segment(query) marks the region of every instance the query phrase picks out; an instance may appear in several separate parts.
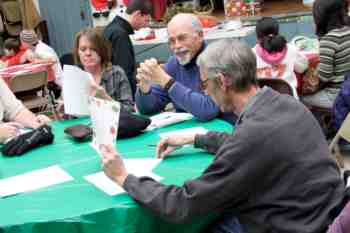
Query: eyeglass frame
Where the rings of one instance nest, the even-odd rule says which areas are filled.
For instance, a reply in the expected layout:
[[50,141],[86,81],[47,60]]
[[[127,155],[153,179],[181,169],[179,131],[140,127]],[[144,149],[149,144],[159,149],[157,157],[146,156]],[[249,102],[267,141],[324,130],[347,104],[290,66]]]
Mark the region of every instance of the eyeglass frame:
[[[181,43],[185,42],[186,41],[191,37],[189,36],[193,36],[197,34],[199,32],[195,32],[191,33],[182,33],[176,36],[176,38],[173,38],[169,37],[168,40],[168,44],[169,46],[173,46],[175,43],[177,41]],[[186,36],[185,38],[181,39],[179,38],[182,36]]]
[[209,70],[214,70],[216,74],[211,76],[207,75],[207,79],[203,80],[201,80],[200,85],[200,90],[204,91],[205,90],[207,89],[208,85],[208,81],[211,80],[215,80],[218,76],[218,74],[222,74],[222,75],[226,76],[226,72],[222,70],[225,70],[225,68],[221,67],[211,67],[207,68],[209,74]]

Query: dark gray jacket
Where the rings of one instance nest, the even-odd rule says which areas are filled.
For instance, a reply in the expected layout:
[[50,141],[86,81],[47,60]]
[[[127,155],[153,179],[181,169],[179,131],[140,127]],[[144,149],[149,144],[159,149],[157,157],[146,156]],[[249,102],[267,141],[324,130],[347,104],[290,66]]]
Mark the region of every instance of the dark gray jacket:
[[194,217],[216,213],[221,214],[229,212],[237,216],[246,233],[321,233],[331,222],[330,212],[339,205],[343,198],[344,187],[336,164],[332,158],[328,149],[327,143],[317,122],[310,112],[300,103],[290,96],[282,95],[266,87],[250,102],[239,119],[234,134],[210,132],[195,139],[195,146],[216,154],[214,160],[199,178],[187,182],[181,187],[169,185],[163,185],[146,177],[138,178],[129,174],[123,186],[131,196],[144,207],[150,209],[156,214],[173,222],[181,222],[190,220]]
[[111,60],[113,65],[117,65],[121,67],[125,72],[130,84],[132,91],[133,97],[136,90],[136,77],[135,79],[136,71],[135,56],[131,39],[128,37],[132,34],[134,34],[134,31],[129,22],[119,16],[115,16],[111,23],[107,25],[104,31],[104,37],[111,42],[112,48],[112,56]]

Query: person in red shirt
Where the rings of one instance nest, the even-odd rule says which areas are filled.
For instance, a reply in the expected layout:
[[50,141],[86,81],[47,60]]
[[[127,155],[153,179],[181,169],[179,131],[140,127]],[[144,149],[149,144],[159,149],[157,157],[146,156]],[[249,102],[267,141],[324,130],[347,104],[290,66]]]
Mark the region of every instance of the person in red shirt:
[[10,38],[5,40],[4,45],[4,50],[5,54],[1,59],[4,63],[5,68],[6,67],[25,63],[27,59],[26,58],[25,54],[27,50],[27,47],[23,46],[23,45],[19,40],[12,38]]

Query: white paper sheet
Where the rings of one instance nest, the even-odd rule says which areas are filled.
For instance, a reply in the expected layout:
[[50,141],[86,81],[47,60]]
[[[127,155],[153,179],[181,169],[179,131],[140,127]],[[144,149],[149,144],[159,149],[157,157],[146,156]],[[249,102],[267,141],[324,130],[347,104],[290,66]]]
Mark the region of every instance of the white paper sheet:
[[[159,159],[124,159],[124,164],[127,170],[131,174],[133,174],[138,177],[147,176],[159,181],[163,178],[152,172],[152,170],[162,161]],[[104,172],[97,172],[99,173],[92,174],[84,177],[87,181],[95,185],[95,186],[111,196],[123,193],[126,191],[122,187],[118,185],[104,174]]]
[[160,128],[165,126],[177,123],[184,121],[189,120],[193,118],[193,115],[188,113],[180,113],[168,112],[164,112],[151,117],[151,123],[146,130],[152,130],[156,128]]
[[14,195],[19,193],[31,191],[50,186],[62,183],[73,180],[71,176],[57,165],[43,169],[37,170],[19,175],[0,180],[0,196],[3,197]]
[[204,134],[208,132],[208,130],[202,127],[192,127],[194,128],[189,128],[180,130],[172,131],[166,133],[162,133],[158,135],[162,138],[166,138],[179,136],[186,135],[200,134]]
[[83,115],[89,115],[88,101],[89,89],[89,83],[92,78],[91,74],[82,70],[75,66],[68,65],[64,65],[63,76],[63,87],[62,87],[64,103],[65,112],[66,114],[82,116]]
[[120,107],[120,103],[115,101],[109,101],[89,96],[89,101],[90,107],[89,105],[90,112],[93,131],[93,139],[94,149],[99,148],[100,144],[109,145],[115,145],[115,141],[117,137],[119,123]]

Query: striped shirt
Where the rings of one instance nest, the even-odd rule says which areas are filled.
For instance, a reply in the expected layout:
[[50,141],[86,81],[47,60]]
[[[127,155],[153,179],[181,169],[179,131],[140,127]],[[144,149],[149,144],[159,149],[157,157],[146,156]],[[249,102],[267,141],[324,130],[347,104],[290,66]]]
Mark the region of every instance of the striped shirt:
[[350,71],[350,27],[346,27],[341,28],[332,30],[320,39],[320,62],[318,68],[318,73],[321,80],[330,84],[341,84],[344,80],[344,74]]

